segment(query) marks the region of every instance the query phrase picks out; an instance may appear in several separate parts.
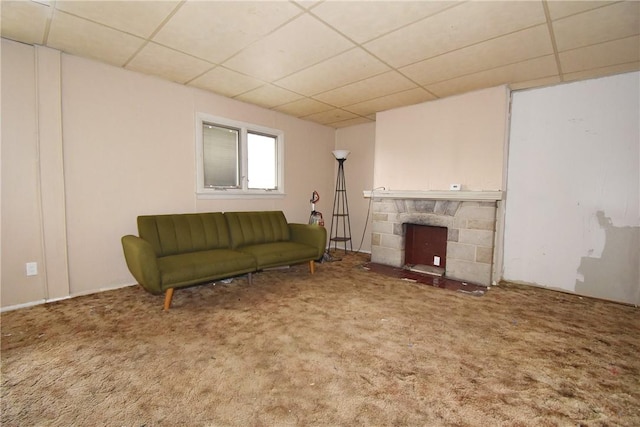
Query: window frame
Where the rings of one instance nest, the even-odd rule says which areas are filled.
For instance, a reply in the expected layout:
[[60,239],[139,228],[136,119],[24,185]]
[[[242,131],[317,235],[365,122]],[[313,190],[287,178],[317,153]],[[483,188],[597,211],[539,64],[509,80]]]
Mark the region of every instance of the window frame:
[[[196,194],[198,199],[229,199],[272,198],[281,198],[285,197],[284,180],[284,132],[280,130],[199,112],[196,116]],[[240,188],[230,188],[226,187],[214,188],[204,186],[204,147],[203,128],[204,124],[239,130],[239,150]],[[255,133],[274,137],[276,141],[276,189],[249,189],[247,180],[248,172],[248,150],[247,133]]]

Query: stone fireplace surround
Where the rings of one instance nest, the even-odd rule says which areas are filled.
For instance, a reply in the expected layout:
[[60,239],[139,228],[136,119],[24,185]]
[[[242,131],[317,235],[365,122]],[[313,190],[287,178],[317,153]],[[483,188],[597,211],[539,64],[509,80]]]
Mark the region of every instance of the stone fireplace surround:
[[424,225],[447,227],[446,277],[488,286],[492,283],[496,222],[498,204],[503,194],[498,191],[376,191],[364,193],[365,197],[372,197],[372,241],[371,262],[398,267],[403,267],[405,263],[405,224],[410,223]]

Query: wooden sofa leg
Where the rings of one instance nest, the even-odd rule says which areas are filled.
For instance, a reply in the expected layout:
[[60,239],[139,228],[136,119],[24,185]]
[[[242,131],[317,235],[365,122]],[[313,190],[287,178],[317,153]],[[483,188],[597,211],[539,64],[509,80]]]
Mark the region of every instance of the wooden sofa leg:
[[173,294],[174,292],[174,288],[168,288],[165,295],[164,307],[164,311],[168,311],[171,305],[172,301]]
[[310,262],[309,260],[310,273],[313,274],[315,273],[315,262],[316,261],[312,260]]
[[250,271],[248,274],[248,284],[250,285],[254,284],[252,282],[252,274]]

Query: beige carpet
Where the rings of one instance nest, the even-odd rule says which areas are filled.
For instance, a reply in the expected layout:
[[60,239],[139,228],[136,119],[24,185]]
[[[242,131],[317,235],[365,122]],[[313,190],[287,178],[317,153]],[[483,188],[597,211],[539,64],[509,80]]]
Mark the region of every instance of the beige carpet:
[[148,294],[137,286],[1,314],[2,426],[515,426],[640,426],[640,312],[637,308],[513,284],[494,287],[481,297],[387,277],[362,267],[368,257],[354,254],[339,262],[320,264],[312,277],[305,266],[256,274],[251,287],[243,277],[230,283],[196,287],[176,292],[172,311],[162,312],[162,298]]

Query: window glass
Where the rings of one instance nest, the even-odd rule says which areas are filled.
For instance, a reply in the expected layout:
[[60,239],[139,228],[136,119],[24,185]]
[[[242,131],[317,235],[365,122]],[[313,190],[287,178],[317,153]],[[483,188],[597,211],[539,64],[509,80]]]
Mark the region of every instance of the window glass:
[[226,128],[207,123],[203,123],[203,156],[204,178],[204,186],[208,188],[223,187],[228,187],[237,188],[239,185],[239,169],[238,165],[239,161],[239,131],[235,129]]
[[248,131],[247,138],[248,176],[248,189],[267,189],[272,190],[277,189],[277,165],[276,161],[277,145],[277,138],[273,136],[260,134]]

